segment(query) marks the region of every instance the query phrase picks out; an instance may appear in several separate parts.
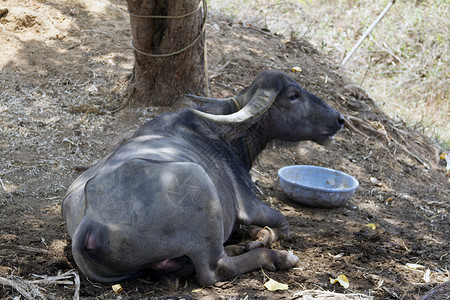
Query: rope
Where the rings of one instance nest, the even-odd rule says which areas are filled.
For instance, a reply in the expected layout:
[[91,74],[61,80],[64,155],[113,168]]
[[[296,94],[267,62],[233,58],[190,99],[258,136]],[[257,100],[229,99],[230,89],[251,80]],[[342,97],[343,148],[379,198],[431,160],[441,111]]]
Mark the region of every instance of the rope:
[[133,42],[132,43],[131,45],[134,50],[140,54],[151,57],[159,58],[164,57],[168,57],[173,56],[180,53],[185,51],[191,47],[202,37],[203,33],[203,31],[201,31],[194,40],[194,41],[185,47],[181,49],[170,53],[164,54],[154,54],[142,51],[142,50],[137,49]]
[[231,99],[234,103],[236,106],[238,110],[238,111],[242,109],[241,108],[238,102],[235,98],[236,97],[232,97]]
[[203,22],[202,27],[199,33],[192,42],[185,47],[179,50],[170,53],[164,54],[155,54],[146,52],[139,49],[134,45],[134,41],[132,39],[131,45],[134,50],[138,53],[150,57],[159,58],[164,57],[168,57],[173,56],[185,51],[193,46],[204,34],[206,26],[207,10],[207,5],[206,0],[200,0],[198,5],[196,9],[192,11],[182,15],[176,16],[169,16],[147,15],[138,15],[131,13],[128,9],[128,13],[133,17],[148,18],[179,19],[184,18],[190,16],[194,14],[199,11],[202,6],[204,13],[203,18]]
[[187,17],[192,15],[196,13],[202,6],[202,3],[205,1],[200,0],[196,9],[192,11],[182,15],[176,16],[172,16],[154,15],[140,15],[132,13],[128,10],[129,15],[135,17],[143,18],[162,19],[179,19]]

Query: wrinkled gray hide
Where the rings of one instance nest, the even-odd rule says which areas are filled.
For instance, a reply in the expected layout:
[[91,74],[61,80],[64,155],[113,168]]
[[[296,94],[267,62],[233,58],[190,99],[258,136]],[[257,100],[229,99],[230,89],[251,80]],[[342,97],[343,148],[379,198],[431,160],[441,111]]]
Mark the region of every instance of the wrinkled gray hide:
[[[282,72],[264,71],[234,100],[225,100],[199,107],[196,111],[190,110],[164,115],[147,122],[131,139],[86,171],[71,185],[63,202],[63,213],[72,242],[72,251],[76,264],[87,277],[102,282],[113,282],[156,270],[176,271],[182,267],[179,257],[189,257],[194,264],[199,282],[205,286],[262,267],[272,270],[292,268],[299,258],[287,252],[258,247],[289,235],[288,223],[285,217],[255,198],[249,170],[254,159],[270,140],[277,139],[293,141],[310,140],[322,143],[341,129],[344,121],[341,115],[318,98],[301,89],[296,82]],[[246,253],[235,256],[228,256],[223,245],[227,240],[236,224],[251,224],[266,228],[259,231],[257,236],[262,242],[248,243]],[[214,122],[214,115],[232,115],[252,101],[258,101],[259,93],[267,96],[263,103],[251,106],[267,105],[261,109],[244,109],[247,113],[257,111],[259,115],[251,116],[236,123]],[[213,115],[204,117],[201,113]]]

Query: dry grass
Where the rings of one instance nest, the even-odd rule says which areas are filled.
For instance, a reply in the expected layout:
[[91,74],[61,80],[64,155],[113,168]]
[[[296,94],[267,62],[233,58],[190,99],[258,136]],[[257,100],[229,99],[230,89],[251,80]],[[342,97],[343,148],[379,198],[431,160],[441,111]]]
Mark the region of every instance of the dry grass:
[[[372,98],[392,117],[404,120],[408,125],[423,131],[437,140],[446,147],[450,148],[450,115],[449,82],[450,72],[449,57],[450,33],[449,0],[437,0],[435,1],[397,1],[345,67],[350,77],[357,83],[363,86]],[[236,20],[252,26],[264,26],[287,37],[306,38],[338,64],[381,11],[386,7],[389,1],[351,0],[301,0],[271,1],[265,0],[243,1],[226,1],[209,0],[211,10],[232,16]]]

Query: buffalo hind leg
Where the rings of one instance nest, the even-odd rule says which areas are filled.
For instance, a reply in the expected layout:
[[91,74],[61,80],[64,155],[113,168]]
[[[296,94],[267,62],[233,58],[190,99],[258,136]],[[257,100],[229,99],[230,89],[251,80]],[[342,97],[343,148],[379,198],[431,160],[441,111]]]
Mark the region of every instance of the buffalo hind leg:
[[200,253],[191,257],[194,263],[196,269],[198,281],[205,286],[212,284],[216,282],[230,279],[240,274],[245,273],[264,268],[270,271],[289,269],[295,266],[298,260],[298,257],[286,251],[280,250],[274,250],[263,248],[255,249],[237,256],[228,256],[223,247],[219,254],[206,257],[204,253]]
[[273,229],[267,226],[263,228],[255,225],[250,225],[248,229],[248,233],[249,239],[245,240],[239,243],[225,246],[225,252],[230,256],[235,256],[254,249],[261,248],[271,248],[272,244],[276,241],[280,239],[280,235],[277,229]]
[[233,245],[228,245],[224,247],[225,249],[225,251],[228,256],[234,256],[239,255],[245,252],[248,248],[246,244],[247,243],[239,243],[241,244]]
[[241,220],[243,224],[253,225],[250,228],[250,235],[253,241],[245,242],[246,251],[263,247],[270,248],[273,242],[290,237],[289,236],[289,225],[286,218],[279,212],[271,208],[265,204],[257,200],[252,203],[252,209],[248,209],[246,217]]
[[273,228],[266,226],[263,228],[253,225],[249,228],[249,232],[251,240],[245,243],[245,247],[247,251],[263,247],[267,248],[271,248],[271,245],[276,241],[285,238],[286,236],[280,232],[279,228]]

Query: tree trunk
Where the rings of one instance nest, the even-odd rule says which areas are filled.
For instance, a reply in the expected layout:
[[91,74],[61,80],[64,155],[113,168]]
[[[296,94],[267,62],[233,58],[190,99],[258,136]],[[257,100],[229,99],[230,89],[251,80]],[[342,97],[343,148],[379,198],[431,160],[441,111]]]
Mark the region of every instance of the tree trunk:
[[132,80],[132,92],[128,101],[128,105],[135,106],[170,106],[182,99],[186,93],[202,95],[207,94],[206,60],[204,49],[205,45],[204,25],[204,6],[197,10],[199,6],[199,0],[168,1],[158,0],[127,0],[130,17],[132,40],[134,47],[135,61]]

